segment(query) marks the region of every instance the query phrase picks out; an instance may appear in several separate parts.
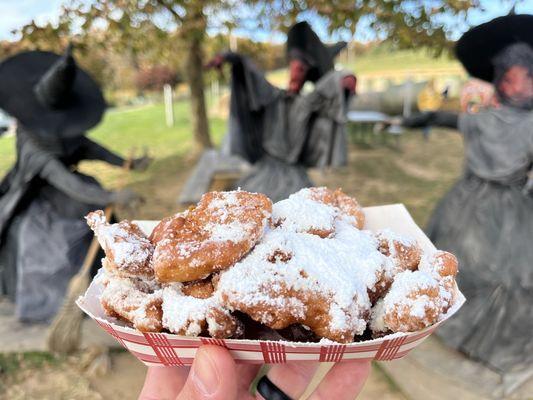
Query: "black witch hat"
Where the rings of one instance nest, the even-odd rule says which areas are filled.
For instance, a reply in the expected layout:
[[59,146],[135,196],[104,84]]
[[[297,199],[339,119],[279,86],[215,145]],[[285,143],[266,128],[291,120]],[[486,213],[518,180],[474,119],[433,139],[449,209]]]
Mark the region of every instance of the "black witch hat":
[[311,68],[307,75],[307,79],[313,82],[317,81],[321,77],[330,70],[334,68],[334,59],[342,49],[346,46],[346,42],[339,42],[330,46],[325,45],[311,28],[308,23],[304,21],[296,24],[291,27],[288,33],[287,42],[287,56],[289,59],[298,58],[306,62]]
[[455,52],[457,57],[471,76],[490,82],[494,80],[494,71],[493,60],[497,54],[510,45],[520,42],[526,43],[533,48],[533,15],[520,14],[518,15],[510,14],[510,15],[499,17],[471,29],[462,36],[456,44]]
[[84,71],[77,66],[71,52],[70,45],[62,56],[50,52],[34,51],[20,53],[3,61],[0,65],[0,107],[16,119],[30,133],[44,137],[56,136],[67,138],[83,135],[89,129],[99,123],[106,108],[106,104],[98,84]]

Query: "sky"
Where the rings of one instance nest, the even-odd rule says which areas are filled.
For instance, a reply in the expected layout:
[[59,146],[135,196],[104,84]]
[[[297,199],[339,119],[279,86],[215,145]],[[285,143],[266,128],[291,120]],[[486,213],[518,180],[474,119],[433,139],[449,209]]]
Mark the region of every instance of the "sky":
[[[0,0],[0,10],[2,14],[0,21],[0,40],[12,40],[16,38],[11,31],[34,19],[38,24],[50,21],[55,21],[60,12],[61,5],[65,3],[65,0]],[[487,21],[495,17],[507,14],[516,0],[479,0],[485,11],[471,10],[468,14],[468,23],[473,26]],[[237,31],[237,35],[250,37],[256,40],[264,40],[283,41],[284,36],[256,29],[252,31],[247,30]],[[328,35],[326,28],[317,21],[310,21],[321,38],[330,41],[342,39],[347,40],[352,39],[345,34]],[[533,1],[529,0],[518,1],[516,8],[517,13],[524,13],[533,14]],[[363,28],[359,32],[355,39],[364,41],[373,39],[372,34]],[[457,27],[452,39],[456,39],[466,30],[467,26]],[[449,23],[453,25],[454,21],[450,19]]]

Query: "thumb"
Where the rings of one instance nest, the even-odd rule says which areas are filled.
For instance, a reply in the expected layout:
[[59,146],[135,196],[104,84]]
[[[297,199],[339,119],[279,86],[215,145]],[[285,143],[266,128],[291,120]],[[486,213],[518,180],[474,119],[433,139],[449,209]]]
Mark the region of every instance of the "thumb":
[[220,346],[207,346],[200,347],[196,354],[195,359],[185,385],[176,400],[205,400],[226,400],[237,399],[237,378],[235,362],[228,351]]

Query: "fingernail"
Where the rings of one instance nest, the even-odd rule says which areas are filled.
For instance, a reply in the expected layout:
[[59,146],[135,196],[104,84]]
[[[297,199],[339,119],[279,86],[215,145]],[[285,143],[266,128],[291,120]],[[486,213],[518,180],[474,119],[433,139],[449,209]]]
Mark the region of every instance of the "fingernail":
[[217,390],[220,383],[220,379],[218,371],[213,359],[211,357],[206,350],[199,349],[194,363],[193,376],[193,380],[199,391],[206,395],[213,395]]

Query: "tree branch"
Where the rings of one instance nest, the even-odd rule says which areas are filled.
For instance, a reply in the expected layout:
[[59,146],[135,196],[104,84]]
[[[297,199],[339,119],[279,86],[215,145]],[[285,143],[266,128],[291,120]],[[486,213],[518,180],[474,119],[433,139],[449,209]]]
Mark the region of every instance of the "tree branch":
[[173,9],[172,5],[168,4],[165,0],[156,0],[156,1],[160,6],[164,8],[169,12],[170,12],[176,21],[177,22],[181,24],[183,21],[182,17]]

